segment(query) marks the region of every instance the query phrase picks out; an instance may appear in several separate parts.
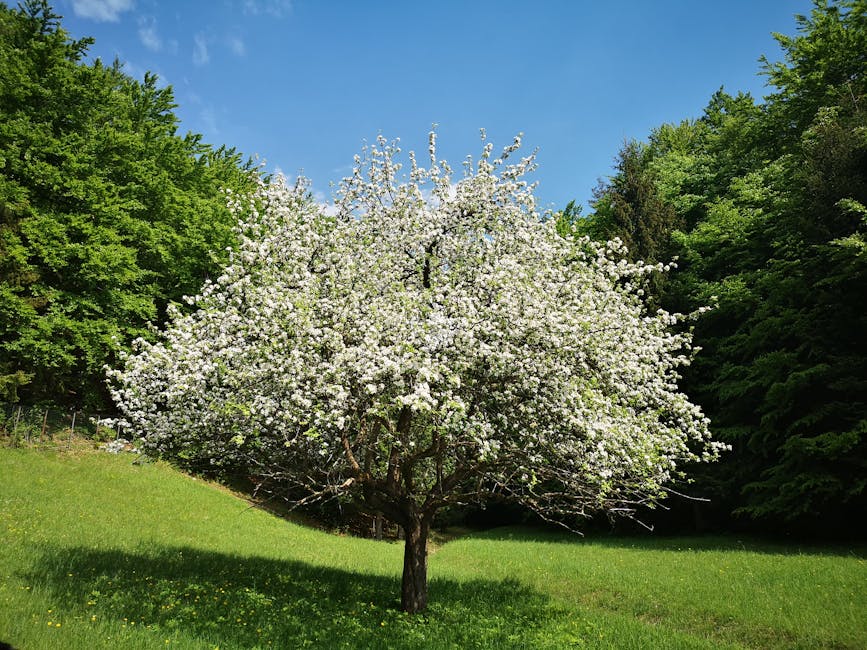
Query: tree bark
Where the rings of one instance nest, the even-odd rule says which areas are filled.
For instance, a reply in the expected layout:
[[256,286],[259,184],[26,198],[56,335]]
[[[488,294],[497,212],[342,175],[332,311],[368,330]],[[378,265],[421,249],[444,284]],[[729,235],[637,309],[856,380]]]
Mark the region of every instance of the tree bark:
[[409,523],[404,527],[405,537],[405,550],[401,597],[401,607],[403,611],[410,613],[417,613],[426,609],[427,603],[427,541],[429,529],[429,523],[426,517],[416,517],[409,518]]
[[376,541],[382,541],[383,537],[383,517],[382,513],[376,513],[373,518],[373,536]]

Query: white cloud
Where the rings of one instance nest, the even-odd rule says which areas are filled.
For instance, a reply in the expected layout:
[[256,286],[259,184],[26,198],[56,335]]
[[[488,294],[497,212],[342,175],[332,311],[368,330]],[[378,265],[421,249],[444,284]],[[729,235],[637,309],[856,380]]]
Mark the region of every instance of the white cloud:
[[[439,199],[433,196],[433,188],[426,187],[421,190],[423,199],[431,205],[439,205]],[[458,185],[460,181],[450,183],[447,192],[447,201],[452,200],[457,196]]]
[[239,37],[233,37],[228,37],[228,43],[229,47],[233,53],[237,56],[244,56],[246,53],[246,47],[244,41]]
[[133,0],[72,0],[73,11],[79,17],[92,19],[98,21],[117,22],[121,13],[132,9],[134,4]]
[[331,169],[332,176],[342,178],[351,174],[354,168],[354,164],[347,164]]
[[213,107],[207,106],[199,113],[199,119],[201,120],[203,133],[206,137],[213,137],[218,135],[220,131],[218,124],[217,114]]
[[321,203],[320,206],[323,213],[324,214],[331,217],[335,216],[339,213],[339,209],[337,205],[333,201],[326,203]]
[[329,199],[325,193],[321,191],[313,191],[313,200],[320,208],[325,215],[330,216],[335,216],[338,212],[338,208],[333,199]]
[[199,33],[194,36],[194,47],[192,59],[194,65],[199,66],[207,64],[210,60],[208,49],[208,43],[204,34]]
[[140,81],[143,80],[146,70],[143,68],[128,60],[127,60],[122,63],[124,73],[133,78]]
[[292,176],[285,173],[281,167],[278,165],[273,168],[272,175],[275,180],[278,178],[282,178],[284,183],[288,186],[292,186]]
[[163,88],[171,85],[168,77],[158,70],[148,69],[128,60],[127,60],[122,63],[123,72],[137,81],[143,81],[146,72],[150,72],[156,75],[157,79],[157,87]]
[[243,0],[243,13],[254,16],[267,15],[276,18],[281,18],[287,15],[291,12],[292,6],[291,0]]
[[152,17],[141,17],[138,22],[139,26],[138,35],[143,45],[151,51],[158,52],[163,49],[163,43],[157,31],[156,24],[156,19]]

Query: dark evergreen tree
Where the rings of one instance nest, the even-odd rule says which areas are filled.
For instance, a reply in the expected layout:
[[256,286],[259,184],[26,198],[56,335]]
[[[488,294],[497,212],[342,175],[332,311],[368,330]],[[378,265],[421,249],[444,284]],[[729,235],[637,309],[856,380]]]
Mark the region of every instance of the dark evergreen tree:
[[678,227],[678,219],[673,207],[661,198],[655,182],[653,170],[650,166],[653,153],[639,142],[632,141],[625,144],[618,155],[615,168],[616,172],[607,183],[602,183],[594,192],[595,219],[587,223],[588,227],[604,228],[606,234],[619,237],[627,246],[630,259],[654,262],[661,260],[668,254],[671,233]]
[[862,0],[818,1],[810,17],[798,16],[798,36],[777,35],[786,59],[763,67],[775,91],[760,105],[748,96],[716,92],[700,120],[661,127],[652,133],[647,145],[633,145],[626,151],[656,190],[626,192],[620,188],[637,187],[635,170],[622,163],[597,202],[597,211],[578,229],[596,236],[620,236],[649,258],[658,252],[642,243],[648,239],[646,214],[660,214],[645,197],[653,195],[671,208],[682,230],[673,232],[671,252],[680,255],[679,265],[662,298],[666,308],[688,310],[714,302],[716,309],[696,324],[696,341],[703,349],[686,377],[687,390],[711,415],[716,436],[732,444],[733,450],[721,464],[702,469],[692,492],[715,499],[715,508],[744,515],[760,526],[818,531],[853,530],[852,513],[867,509],[867,323],[865,231],[867,193],[867,4]]

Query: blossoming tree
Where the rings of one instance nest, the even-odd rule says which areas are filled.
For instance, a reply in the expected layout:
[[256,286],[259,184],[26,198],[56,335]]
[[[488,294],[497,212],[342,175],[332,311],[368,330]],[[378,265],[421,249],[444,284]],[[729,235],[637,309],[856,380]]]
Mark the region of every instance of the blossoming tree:
[[144,449],[153,454],[243,468],[261,480],[305,491],[299,503],[342,495],[400,525],[406,534],[401,606],[408,612],[422,611],[427,603],[426,542],[433,515],[443,506],[499,496],[514,499],[551,520],[605,510],[628,515],[661,497],[679,462],[716,458],[721,446],[709,440],[706,417],[677,388],[678,368],[689,362],[689,335],[670,331],[679,316],[645,313],[640,287],[649,267],[620,261],[618,246],[569,241],[558,235],[553,221],[540,218],[525,174],[535,166],[532,155],[514,162],[520,137],[496,159],[487,143],[478,161],[467,160],[463,177],[454,183],[451,169],[436,157],[435,133],[431,133],[429,168],[421,167],[411,153],[408,174],[400,168],[397,144],[380,139],[356,158],[354,174],[342,182],[332,211],[310,202],[304,185],[264,184],[253,201],[235,200],[242,242],[228,269],[189,301],[199,309],[186,316],[176,312],[158,343],[140,342],[121,368],[109,372],[113,395],[126,425],[142,436]]

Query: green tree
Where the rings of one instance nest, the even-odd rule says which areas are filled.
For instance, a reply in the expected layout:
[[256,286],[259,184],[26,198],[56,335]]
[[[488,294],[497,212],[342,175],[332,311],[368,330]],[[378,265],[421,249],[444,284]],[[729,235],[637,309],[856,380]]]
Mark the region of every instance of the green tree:
[[[719,435],[741,449],[737,456],[740,512],[773,522],[846,527],[852,510],[867,505],[867,341],[862,334],[867,321],[863,297],[867,268],[857,250],[840,244],[863,235],[863,217],[856,209],[867,201],[867,115],[864,111],[867,64],[867,26],[864,2],[817,3],[810,18],[798,17],[801,34],[795,38],[777,36],[785,52],[785,63],[765,66],[770,80],[777,88],[758,117],[743,127],[749,133],[764,132],[772,135],[755,156],[752,170],[733,177],[726,193],[709,202],[717,212],[708,222],[729,219],[710,244],[729,266],[728,273],[704,267],[693,288],[718,289],[726,303],[696,336],[714,351],[706,366],[696,365],[697,376],[713,398]],[[699,228],[684,240],[693,244],[708,233]]]
[[226,207],[223,187],[241,191],[252,187],[251,171],[235,150],[207,146],[195,135],[178,136],[172,88],[159,86],[155,76],[148,74],[141,83],[124,74],[119,64],[83,63],[91,39],[70,40],[46,1],[30,0],[16,11],[0,5],[0,378],[24,400],[52,400],[94,405],[105,402],[101,368],[112,361],[119,346],[146,332],[147,323],[163,318],[167,304],[195,290],[225,259],[225,248],[232,243],[232,218]]
[[[582,220],[578,214],[570,214],[571,228],[561,228],[561,235],[568,231],[575,235],[585,235],[596,241],[619,238],[627,248],[626,256],[630,260],[651,263],[671,259],[671,235],[680,224],[680,218],[672,205],[664,199],[659,189],[653,149],[636,141],[626,142],[617,156],[614,175],[594,189],[593,214]],[[665,275],[659,271],[653,271],[646,276],[643,289],[648,292],[648,303],[651,308],[656,309],[665,284]],[[567,210],[560,214],[559,219],[564,221],[569,210],[567,205]]]
[[[784,51],[784,61],[764,64],[764,71],[775,89],[761,105],[745,94],[715,93],[700,120],[655,128],[647,144],[632,148],[644,152],[646,170],[658,197],[673,209],[681,230],[673,232],[671,251],[679,256],[679,269],[672,275],[661,302],[667,309],[686,310],[716,302],[716,309],[696,324],[695,339],[703,350],[686,374],[686,391],[709,412],[715,434],[734,448],[719,465],[700,469],[694,491],[715,498],[717,505],[756,520],[757,525],[851,529],[851,512],[867,506],[867,314],[863,297],[867,279],[864,250],[867,180],[867,6],[863,0],[817,1],[810,17],[797,16],[798,36],[776,36]],[[586,232],[641,241],[643,224],[611,218],[611,205],[603,205],[584,227]],[[648,202],[615,189],[628,183],[629,172],[619,168],[605,196],[627,200],[634,215]]]
[[676,214],[672,206],[662,199],[655,183],[654,172],[650,165],[653,151],[636,141],[626,143],[619,153],[616,163],[614,176],[595,190],[595,217],[588,225],[595,222],[598,230],[604,230],[606,236],[618,236],[628,248],[629,259],[656,262],[666,256],[671,233],[677,226]]

